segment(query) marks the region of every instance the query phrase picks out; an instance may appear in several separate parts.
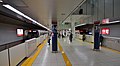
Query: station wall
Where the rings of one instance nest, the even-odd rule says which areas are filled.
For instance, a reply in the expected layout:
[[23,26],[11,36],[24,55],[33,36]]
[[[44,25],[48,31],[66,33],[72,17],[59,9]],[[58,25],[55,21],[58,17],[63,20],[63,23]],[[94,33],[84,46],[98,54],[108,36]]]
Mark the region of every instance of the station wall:
[[[91,15],[91,16],[85,19],[84,22],[91,23],[93,24],[95,21],[100,21],[102,24],[102,20],[108,18],[114,20],[120,20],[120,3],[119,5],[120,1],[120,0],[88,0],[79,8],[85,7],[82,9],[84,9],[83,11],[87,12],[86,15]],[[120,48],[120,24],[116,23],[118,24],[103,25],[99,27],[104,28],[110,28],[110,34],[108,35],[104,35],[104,44],[105,46],[113,49],[118,50],[120,51],[119,46]]]
[[17,35],[17,31],[16,33],[17,28],[21,28],[22,27],[18,26],[7,24],[0,23],[0,45],[12,42],[20,40],[24,39],[22,38],[24,37],[18,37]]

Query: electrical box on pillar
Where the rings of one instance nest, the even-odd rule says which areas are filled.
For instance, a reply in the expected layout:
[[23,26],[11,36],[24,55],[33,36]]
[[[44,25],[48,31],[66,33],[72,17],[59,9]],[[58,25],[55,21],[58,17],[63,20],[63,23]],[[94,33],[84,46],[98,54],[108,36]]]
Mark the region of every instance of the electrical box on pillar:
[[100,30],[99,25],[100,27],[100,21],[96,21],[95,23],[94,21],[94,50],[99,50],[100,42],[100,36],[99,38],[100,34]]
[[57,53],[58,52],[57,48],[58,50],[57,45],[57,32],[56,25],[53,25],[52,28],[52,34],[53,32],[52,39],[52,51],[53,53]]

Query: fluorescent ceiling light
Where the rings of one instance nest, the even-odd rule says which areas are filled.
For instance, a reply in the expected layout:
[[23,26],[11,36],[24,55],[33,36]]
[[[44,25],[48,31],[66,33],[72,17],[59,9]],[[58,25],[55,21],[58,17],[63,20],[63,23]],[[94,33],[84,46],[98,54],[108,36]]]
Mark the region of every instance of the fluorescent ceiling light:
[[75,27],[86,25],[86,23],[84,23],[82,24],[76,25]]
[[50,31],[52,31],[43,25],[34,20],[23,13],[18,10],[7,4],[2,5],[7,8],[16,13],[22,16],[27,19],[28,19],[42,27]]
[[120,21],[114,21],[110,22],[105,24],[117,23],[120,22]]
[[0,2],[4,2],[1,0],[0,0]]

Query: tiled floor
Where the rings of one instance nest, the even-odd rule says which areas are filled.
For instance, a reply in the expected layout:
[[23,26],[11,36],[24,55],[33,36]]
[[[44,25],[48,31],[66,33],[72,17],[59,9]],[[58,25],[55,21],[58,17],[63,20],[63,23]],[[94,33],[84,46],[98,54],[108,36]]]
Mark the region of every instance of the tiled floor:
[[93,44],[90,44],[86,42],[82,42],[82,41],[77,39],[73,40],[73,41],[70,45],[67,39],[66,38],[64,42],[64,39],[61,39],[59,40],[61,45],[63,48],[63,49],[68,57],[72,64],[72,66],[120,66],[120,54],[114,52],[108,49],[102,48],[101,47],[101,51],[95,51],[91,50],[93,49]]
[[[93,44],[90,44],[86,42],[82,42],[82,41],[77,39],[73,40],[73,41],[70,45],[68,39],[59,39],[61,45],[63,49],[66,54],[72,65],[73,66],[120,66],[120,54],[112,51],[108,49],[103,48],[102,47],[100,51],[95,51],[91,50],[93,49]],[[51,47],[47,47],[47,43],[44,48],[42,50],[37,58],[33,64],[33,66],[66,66],[63,58],[61,53],[51,53],[50,48]]]
[[60,52],[56,53],[52,53],[50,50],[50,47],[46,44],[40,53],[35,61],[32,66],[65,66],[65,63],[61,53]]

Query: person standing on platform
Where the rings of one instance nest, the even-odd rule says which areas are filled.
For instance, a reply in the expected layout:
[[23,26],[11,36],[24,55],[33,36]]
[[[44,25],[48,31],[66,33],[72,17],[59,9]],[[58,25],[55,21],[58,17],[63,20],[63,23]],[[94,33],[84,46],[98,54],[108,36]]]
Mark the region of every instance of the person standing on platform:
[[100,36],[100,45],[103,46],[103,37],[101,33]]
[[58,38],[60,38],[60,32],[58,32]]
[[52,34],[48,33],[48,45],[50,46],[51,35]]
[[73,36],[72,31],[69,36],[69,40],[71,44],[72,40]]
[[82,39],[84,42],[86,38],[85,33],[84,33],[82,37]]

